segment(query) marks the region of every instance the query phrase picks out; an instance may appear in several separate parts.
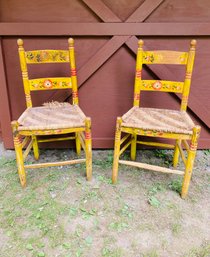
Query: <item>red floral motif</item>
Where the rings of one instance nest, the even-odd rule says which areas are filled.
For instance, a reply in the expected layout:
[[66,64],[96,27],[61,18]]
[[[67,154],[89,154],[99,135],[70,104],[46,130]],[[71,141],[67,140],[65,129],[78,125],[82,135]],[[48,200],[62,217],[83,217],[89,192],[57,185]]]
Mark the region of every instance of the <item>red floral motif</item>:
[[52,88],[53,85],[51,80],[45,80],[43,84],[45,88]]
[[153,89],[157,90],[161,90],[162,86],[162,83],[159,81],[156,82],[152,85]]

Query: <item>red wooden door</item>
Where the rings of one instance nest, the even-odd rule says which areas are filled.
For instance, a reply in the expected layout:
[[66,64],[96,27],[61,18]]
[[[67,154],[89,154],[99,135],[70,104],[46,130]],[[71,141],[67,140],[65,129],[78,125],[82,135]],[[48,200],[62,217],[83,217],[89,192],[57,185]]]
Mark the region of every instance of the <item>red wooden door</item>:
[[[189,103],[189,112],[196,123],[202,126],[201,138],[199,148],[210,148],[210,100],[210,88],[206,82],[210,79],[210,25],[210,2],[206,0],[195,0],[191,1],[175,0],[139,0],[129,1],[121,0],[117,1],[105,0],[82,0],[70,1],[64,0],[56,1],[44,0],[39,2],[22,0],[18,1],[13,0],[9,1],[3,0],[0,4],[0,30],[1,40],[0,63],[0,95],[1,99],[0,106],[0,118],[3,138],[6,147],[11,148],[12,144],[10,126],[10,119],[16,119],[25,108],[24,96],[16,44],[16,40],[20,37],[24,39],[26,49],[47,48],[67,48],[67,36],[73,36],[75,40],[79,85],[80,104],[86,114],[92,117],[93,129],[93,147],[98,148],[106,148],[113,147],[113,141],[116,117],[127,111],[132,105],[135,64],[135,56],[138,38],[143,38],[145,42],[145,48],[152,49],[169,49],[187,51],[189,46],[190,39],[196,38],[198,42],[195,66]],[[180,96],[166,93],[144,93],[141,105],[158,107],[179,108]],[[184,70],[164,65],[145,67],[143,76],[171,80],[181,79]],[[61,76],[68,74],[68,68],[64,65],[58,69],[56,65],[35,66],[29,71],[32,77],[38,75]],[[49,91],[51,92],[34,94],[35,105],[39,105],[46,101],[55,100],[62,101],[70,98],[71,94],[67,91]]]

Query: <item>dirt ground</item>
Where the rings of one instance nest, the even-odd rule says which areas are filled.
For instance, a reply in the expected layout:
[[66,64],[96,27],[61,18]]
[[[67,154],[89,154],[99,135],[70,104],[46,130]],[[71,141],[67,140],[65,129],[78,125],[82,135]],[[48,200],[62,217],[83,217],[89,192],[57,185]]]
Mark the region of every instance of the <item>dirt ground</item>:
[[[87,182],[85,178],[85,165],[80,165],[29,170],[27,177],[27,187],[22,189],[19,183],[13,151],[4,151],[1,144],[0,152],[0,257],[7,257],[42,256],[77,257],[81,256],[88,257],[96,257],[100,256],[107,257],[171,257],[175,256],[192,257],[205,257],[210,256],[210,194],[209,190],[210,174],[210,150],[198,151],[194,172],[187,200],[182,200],[179,195],[181,184],[181,178],[177,175],[169,175],[152,172],[120,165],[119,172],[119,180],[116,185],[112,185],[110,180],[111,174],[113,151],[93,151],[93,178],[91,182]],[[167,167],[171,165],[172,152],[160,150],[143,150],[138,152],[137,160],[159,164]],[[41,161],[53,161],[76,157],[74,150],[41,150]],[[33,157],[29,156],[28,163],[34,162]],[[128,152],[122,158],[129,159]]]

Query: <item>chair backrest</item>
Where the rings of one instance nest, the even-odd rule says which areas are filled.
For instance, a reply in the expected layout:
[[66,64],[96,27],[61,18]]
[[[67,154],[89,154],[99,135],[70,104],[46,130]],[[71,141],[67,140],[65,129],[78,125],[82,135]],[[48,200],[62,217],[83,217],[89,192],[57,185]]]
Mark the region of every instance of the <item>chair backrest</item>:
[[[186,111],[187,107],[189,93],[190,89],[191,79],[193,69],[195,53],[196,40],[191,40],[190,48],[189,52],[167,51],[143,51],[143,44],[144,44],[143,40],[138,40],[138,48],[136,66],[136,70],[134,92],[134,99],[133,106],[139,106],[140,102],[140,91],[154,91],[167,92],[182,93],[181,110]],[[185,79],[183,82],[160,80],[142,80],[142,64],[169,64],[186,65],[186,70]]]
[[[79,102],[78,97],[78,91],[76,71],[75,60],[74,45],[74,41],[71,37],[68,40],[68,50],[45,50],[25,51],[23,45],[23,39],[18,39],[17,43],[18,45],[19,55],[22,74],[25,95],[27,108],[32,106],[31,91],[44,90],[62,89],[71,88],[72,92],[73,104],[78,105]],[[47,63],[69,63],[70,67],[71,75],[70,77],[50,77],[33,79],[29,79],[27,65],[34,64],[44,64]]]

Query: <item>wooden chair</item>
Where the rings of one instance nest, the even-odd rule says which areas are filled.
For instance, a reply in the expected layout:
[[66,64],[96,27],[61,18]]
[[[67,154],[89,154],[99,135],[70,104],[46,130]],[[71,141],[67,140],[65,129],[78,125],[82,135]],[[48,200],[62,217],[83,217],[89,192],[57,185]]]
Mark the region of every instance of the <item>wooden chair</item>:
[[[74,40],[70,38],[68,41],[69,46],[69,50],[46,50],[24,51],[23,44],[23,40],[19,39],[18,40],[19,55],[25,94],[27,108],[17,121],[12,121],[12,125],[18,172],[21,184],[24,188],[26,184],[26,176],[25,169],[29,168],[31,169],[52,166],[56,166],[86,162],[86,171],[87,179],[90,180],[92,175],[92,152],[91,129],[91,119],[85,116],[79,106],[77,80],[75,63],[74,44]],[[57,162],[45,163],[41,163],[25,165],[24,162],[32,147],[34,152],[34,157],[37,161],[39,158],[39,151],[38,144],[44,142],[60,141],[64,140],[76,140],[76,151],[79,156],[80,154],[82,146],[86,154],[86,159],[80,159]],[[29,79],[28,74],[27,66],[31,64],[43,64],[45,63],[69,63],[70,65],[71,77],[65,77]],[[53,102],[40,107],[32,107],[31,91],[61,89],[68,89],[72,89],[73,104]],[[59,135],[68,134],[73,132],[73,136],[68,135],[64,137],[62,136],[43,139],[43,136],[50,135]],[[24,152],[22,148],[26,148]]]
[[[195,125],[189,116],[186,112],[190,87],[195,54],[196,41],[192,40],[189,52],[165,51],[143,51],[143,41],[139,39],[138,46],[135,80],[133,107],[125,114],[121,117],[117,117],[115,140],[114,157],[112,179],[114,184],[117,180],[119,163],[154,171],[179,174],[184,176],[182,187],[181,197],[185,198],[187,194],[192,172],[200,131],[200,127]],[[136,158],[136,145],[139,144],[170,148],[174,149],[173,164],[174,168],[176,168],[180,154],[185,166],[185,171],[156,166],[143,163],[133,162]],[[186,73],[184,82],[180,82],[159,80],[142,80],[141,76],[143,64],[169,64],[186,65]],[[181,93],[182,95],[181,106],[180,111],[172,110],[139,107],[140,101],[140,91],[155,91]],[[137,138],[138,135],[142,136],[166,138],[175,140],[175,145],[152,142],[139,141]],[[126,150],[129,145],[131,145],[131,161],[119,160],[120,155]],[[187,150],[187,158],[186,158],[183,150],[181,144],[183,144]],[[121,134],[123,132],[127,134],[121,139]],[[188,145],[187,140],[190,140],[190,145]]]

